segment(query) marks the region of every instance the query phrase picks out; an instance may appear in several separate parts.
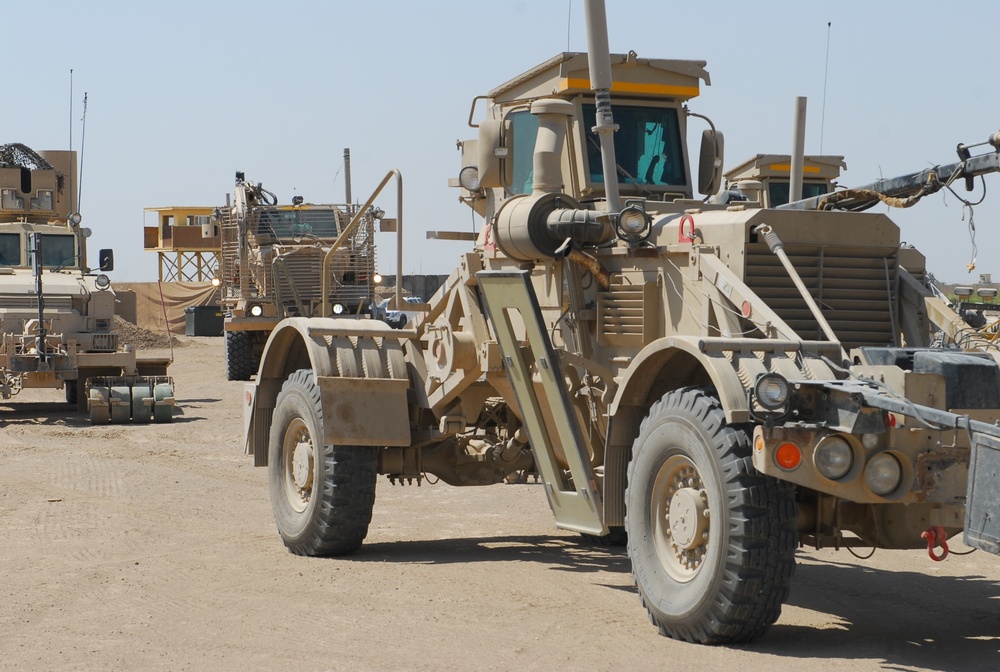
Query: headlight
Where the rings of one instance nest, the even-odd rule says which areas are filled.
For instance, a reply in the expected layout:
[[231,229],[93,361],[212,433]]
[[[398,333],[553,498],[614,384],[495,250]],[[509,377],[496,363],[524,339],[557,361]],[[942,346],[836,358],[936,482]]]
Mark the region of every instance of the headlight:
[[814,455],[814,463],[818,472],[830,480],[839,480],[849,473],[854,463],[853,451],[849,443],[840,436],[829,436],[822,440],[816,448]]
[[788,400],[789,390],[788,381],[778,373],[768,373],[760,376],[757,380],[754,387],[754,395],[758,403],[767,410],[778,410],[784,407]]
[[381,284],[383,280],[383,276],[380,274],[376,273],[373,277],[373,282],[376,284]]
[[68,218],[69,223],[74,226],[79,226],[82,221],[82,217],[79,212],[75,212],[70,214]]
[[622,210],[618,215],[616,222],[616,232],[619,237],[628,242],[638,242],[648,237],[651,221],[649,216],[642,207],[635,205],[629,205]]
[[898,459],[891,453],[884,452],[876,455],[871,459],[865,469],[865,482],[874,494],[881,496],[889,495],[899,487],[902,477],[902,468]]
[[261,317],[264,311],[263,306],[258,304],[250,305],[248,312],[253,317]]
[[339,303],[335,303],[332,308],[334,314],[338,315],[345,314],[346,308],[343,304]]
[[221,278],[217,277],[212,277],[211,282],[212,286],[217,287],[221,285]]
[[109,287],[111,283],[109,277],[104,274],[99,274],[95,279],[96,287],[100,290],[105,290]]
[[471,192],[476,192],[480,190],[480,182],[478,168],[477,166],[467,166],[462,168],[459,175],[459,183],[461,187]]

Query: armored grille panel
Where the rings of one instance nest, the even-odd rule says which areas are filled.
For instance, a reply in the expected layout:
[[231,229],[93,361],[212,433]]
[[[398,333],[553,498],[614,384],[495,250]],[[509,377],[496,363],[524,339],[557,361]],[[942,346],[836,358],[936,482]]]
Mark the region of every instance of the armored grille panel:
[[[897,305],[897,262],[895,251],[882,248],[842,248],[785,244],[785,251],[823,315],[846,348],[868,345],[894,345],[894,312]],[[824,334],[778,258],[763,244],[749,244],[747,248],[745,281],[801,338],[825,340]]]

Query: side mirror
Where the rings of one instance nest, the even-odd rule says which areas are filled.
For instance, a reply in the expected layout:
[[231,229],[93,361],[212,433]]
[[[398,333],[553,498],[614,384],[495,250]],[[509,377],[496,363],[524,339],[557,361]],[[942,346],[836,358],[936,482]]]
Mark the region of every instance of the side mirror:
[[113,271],[114,267],[114,255],[112,249],[103,249],[99,251],[99,270],[103,272]]
[[478,152],[479,186],[483,188],[498,188],[503,186],[501,157],[506,155],[506,150],[501,143],[503,121],[496,119],[484,119],[479,126]]
[[701,142],[698,177],[698,190],[702,195],[709,196],[717,193],[722,183],[723,174],[724,140],[722,133],[711,129],[707,129],[703,131]]

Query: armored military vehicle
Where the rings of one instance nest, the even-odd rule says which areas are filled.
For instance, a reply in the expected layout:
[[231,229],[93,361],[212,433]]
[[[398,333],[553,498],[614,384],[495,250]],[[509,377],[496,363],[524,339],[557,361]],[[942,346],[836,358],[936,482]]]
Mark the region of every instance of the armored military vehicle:
[[[686,137],[696,115],[686,106],[710,80],[704,63],[607,53],[602,2],[589,2],[589,53],[562,53],[476,98],[485,113],[476,138],[462,142],[461,199],[484,218],[477,240],[429,303],[429,313],[403,331],[374,320],[288,318],[276,326],[264,348],[258,378],[246,388],[247,449],[269,472],[270,496],[279,534],[293,554],[338,556],[359,549],[368,531],[379,473],[398,483],[433,477],[453,486],[490,486],[526,471],[538,472],[558,526],[606,543],[625,543],[640,600],[660,633],[700,643],[741,642],[760,637],[777,618],[791,584],[796,546],[924,550],[940,559],[954,534],[991,553],[1000,553],[1000,504],[995,477],[1000,464],[1000,369],[996,356],[925,283],[925,257],[901,242],[899,227],[885,214],[850,211],[867,198],[910,199],[873,188],[819,196],[809,210],[762,208],[758,201],[707,202],[722,184],[722,137],[713,127],[703,130],[698,171],[692,172]],[[1000,133],[983,153],[908,181],[918,192],[998,169]]]
[[143,356],[130,345],[122,343],[114,330],[115,294],[106,272],[113,269],[113,251],[100,250],[97,273],[88,264],[86,243],[91,231],[81,225],[82,217],[76,210],[76,153],[71,151],[34,151],[24,145],[15,143],[0,146],[0,327],[3,341],[0,345],[0,393],[6,399],[26,388],[64,388],[67,401],[90,413],[92,423],[170,421],[173,414],[174,396],[172,380],[166,376],[169,358]]
[[[219,275],[221,302],[225,312],[225,366],[228,380],[248,380],[257,370],[260,354],[271,330],[287,316],[318,317],[322,282],[320,269],[328,253],[333,314],[358,317],[370,313],[376,284],[374,227],[377,211],[374,207],[360,213],[351,205],[317,205],[305,203],[302,197],[294,197],[291,204],[279,205],[275,195],[237,173],[233,204],[216,210],[214,215],[220,226],[221,248]],[[349,236],[342,235],[355,215],[361,220]]]

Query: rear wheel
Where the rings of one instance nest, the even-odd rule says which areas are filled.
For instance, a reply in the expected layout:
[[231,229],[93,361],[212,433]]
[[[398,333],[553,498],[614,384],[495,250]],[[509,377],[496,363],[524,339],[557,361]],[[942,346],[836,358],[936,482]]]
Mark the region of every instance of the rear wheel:
[[78,404],[79,395],[78,392],[79,388],[76,380],[66,380],[64,384],[65,396],[66,402],[72,405],[77,406],[77,410],[80,410]]
[[665,636],[700,643],[745,642],[760,637],[777,618],[787,596],[794,563],[796,506],[792,487],[758,473],[752,465],[748,433],[727,424],[718,400],[698,388],[671,391],[652,407],[634,443],[626,499],[626,529],[634,582],[651,620]]
[[226,369],[227,381],[249,381],[252,375],[256,373],[259,363],[259,358],[254,356],[252,332],[248,331],[231,331],[225,332],[224,355]]
[[321,396],[312,371],[304,369],[295,372],[285,381],[276,401],[269,441],[269,487],[272,506],[279,532],[288,549],[297,555],[322,556],[347,554],[358,550],[366,536],[374,505],[378,455],[373,447],[323,445],[323,420]]

